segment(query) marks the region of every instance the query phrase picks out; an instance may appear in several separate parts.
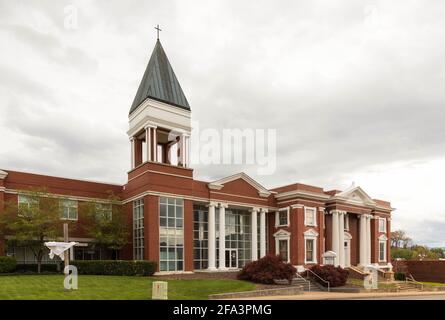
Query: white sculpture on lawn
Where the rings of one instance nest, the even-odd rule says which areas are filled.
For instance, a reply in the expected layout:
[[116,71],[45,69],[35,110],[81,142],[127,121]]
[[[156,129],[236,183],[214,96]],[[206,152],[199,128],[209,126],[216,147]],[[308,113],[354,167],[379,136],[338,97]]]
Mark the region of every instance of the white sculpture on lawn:
[[69,265],[69,258],[70,260],[69,250],[73,247],[79,243],[75,242],[68,242],[68,224],[64,222],[63,227],[64,238],[65,242],[54,242],[56,241],[45,242],[44,245],[50,250],[49,255],[50,259],[52,259],[56,256],[60,257],[63,262],[64,260],[64,276],[65,274],[64,283],[64,287],[68,290],[73,289],[77,289],[77,267]]

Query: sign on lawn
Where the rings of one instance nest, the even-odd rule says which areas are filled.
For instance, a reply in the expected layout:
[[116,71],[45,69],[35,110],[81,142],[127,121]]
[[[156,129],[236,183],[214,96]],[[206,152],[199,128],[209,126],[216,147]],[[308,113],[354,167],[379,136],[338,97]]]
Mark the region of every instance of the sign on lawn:
[[155,300],[167,300],[168,298],[168,283],[164,281],[154,281],[152,285],[152,299]]
[[369,273],[364,277],[364,288],[367,289],[378,289],[378,269],[372,266],[368,266],[364,268],[364,272],[365,272]]

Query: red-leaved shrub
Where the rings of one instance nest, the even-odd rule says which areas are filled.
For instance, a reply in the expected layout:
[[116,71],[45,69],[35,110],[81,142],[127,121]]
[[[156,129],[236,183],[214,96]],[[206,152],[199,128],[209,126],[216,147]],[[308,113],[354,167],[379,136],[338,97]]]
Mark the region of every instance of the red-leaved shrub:
[[[322,266],[316,265],[311,268],[313,272],[326,281],[330,282],[330,287],[337,287],[345,285],[348,278],[349,272],[341,267],[336,267],[332,265],[326,265]],[[324,286],[327,286],[327,284],[321,281],[318,282]],[[320,279],[315,278],[316,281]]]
[[269,284],[273,284],[275,280],[288,280],[290,284],[297,270],[289,263],[284,262],[280,257],[270,254],[256,261],[251,262],[245,265],[243,269],[239,273],[237,277],[240,280],[246,280],[258,283]]

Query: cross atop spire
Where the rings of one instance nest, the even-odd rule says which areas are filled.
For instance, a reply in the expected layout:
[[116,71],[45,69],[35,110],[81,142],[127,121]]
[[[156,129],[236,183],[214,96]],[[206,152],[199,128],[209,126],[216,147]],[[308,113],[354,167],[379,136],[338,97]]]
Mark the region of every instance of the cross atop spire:
[[155,28],[157,31],[157,40],[159,40],[159,32],[163,30],[161,28],[160,30],[159,23]]

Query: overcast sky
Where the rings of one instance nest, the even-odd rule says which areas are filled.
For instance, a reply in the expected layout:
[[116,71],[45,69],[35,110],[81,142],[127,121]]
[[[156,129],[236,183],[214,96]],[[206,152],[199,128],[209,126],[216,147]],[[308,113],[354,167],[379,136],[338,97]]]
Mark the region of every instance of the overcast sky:
[[192,108],[193,120],[208,128],[277,128],[278,168],[273,176],[256,176],[256,167],[214,166],[196,166],[195,178],[211,180],[243,170],[268,188],[300,181],[330,189],[345,189],[354,181],[372,197],[389,200],[396,209],[393,216],[393,228],[403,228],[418,243],[445,247],[445,210],[442,203],[445,160],[445,68],[445,1],[344,1],[227,1],[109,1],[17,1],[0,0],[0,168],[118,183],[125,183],[130,163],[130,150],[127,134],[129,109],[156,40],[155,25],[161,24],[161,41]]

